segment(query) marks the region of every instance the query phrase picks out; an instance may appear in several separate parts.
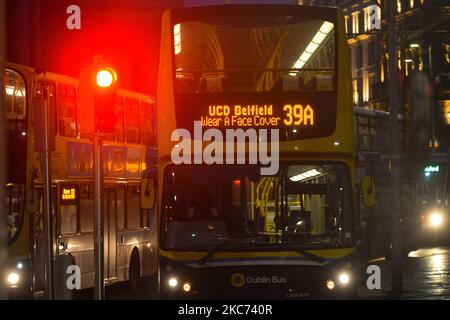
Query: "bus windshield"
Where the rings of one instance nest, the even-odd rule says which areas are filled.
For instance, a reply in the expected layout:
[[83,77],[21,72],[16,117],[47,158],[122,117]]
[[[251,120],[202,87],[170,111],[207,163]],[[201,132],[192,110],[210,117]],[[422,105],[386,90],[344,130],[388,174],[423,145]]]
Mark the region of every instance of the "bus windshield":
[[298,91],[334,91],[335,48],[334,23],[319,19],[311,20],[304,17],[274,13],[268,13],[255,19],[255,14],[238,14],[216,17],[209,17],[177,23],[173,25],[174,39],[173,46],[175,66],[176,90],[177,94],[224,92],[275,92]]
[[261,248],[274,249],[274,246],[283,249],[302,247],[337,247],[349,244],[352,240],[352,222],[351,191],[348,171],[345,166],[337,163],[328,163],[308,164],[283,164],[275,176],[260,176],[259,166],[230,166],[225,170],[219,166],[173,166],[166,168],[165,177],[166,181],[162,211],[162,248],[169,250],[210,250],[219,245],[230,250],[237,246],[242,249]]
[[424,207],[431,207],[444,205],[443,200],[444,194],[444,190],[446,175],[446,167],[443,163],[438,165],[430,165],[426,166],[424,174],[424,178],[423,182],[419,187],[420,200],[420,204]]

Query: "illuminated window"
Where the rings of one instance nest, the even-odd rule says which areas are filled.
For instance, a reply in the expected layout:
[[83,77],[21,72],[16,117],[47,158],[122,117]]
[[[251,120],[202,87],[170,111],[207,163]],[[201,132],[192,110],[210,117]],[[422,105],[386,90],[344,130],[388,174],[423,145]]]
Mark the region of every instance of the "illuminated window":
[[349,16],[346,15],[344,18],[345,18],[345,31],[347,35],[349,32],[348,30]]
[[26,92],[25,81],[21,75],[17,72],[9,69],[4,69],[4,98],[6,114],[6,117],[12,119],[25,119],[26,103]]
[[180,53],[181,51],[181,26],[180,24],[176,24],[175,26],[174,24],[174,47],[175,53],[176,55]]
[[450,64],[450,44],[446,44],[442,45],[444,46],[444,58],[447,63]]
[[367,72],[364,72],[363,79],[363,102],[368,102],[369,98],[369,77]]
[[358,97],[359,97],[358,90],[358,84],[356,79],[354,79],[353,81],[352,79],[353,87],[353,103],[356,105],[358,105],[359,100]]
[[369,8],[365,8],[364,11],[364,31],[369,31],[370,29],[370,12]]
[[410,0],[410,8],[413,9],[414,7],[414,3],[415,1],[414,0]]
[[401,0],[397,0],[397,12],[400,13],[402,12],[402,5],[401,1],[402,2]]
[[398,69],[400,70],[402,69],[401,52],[399,49],[397,54],[398,58],[397,56]]
[[358,34],[359,32],[359,12],[355,12],[353,13],[352,14],[352,33],[354,34]]
[[444,116],[446,124],[449,125],[450,123],[450,100],[446,100],[445,102],[444,100],[443,106]]

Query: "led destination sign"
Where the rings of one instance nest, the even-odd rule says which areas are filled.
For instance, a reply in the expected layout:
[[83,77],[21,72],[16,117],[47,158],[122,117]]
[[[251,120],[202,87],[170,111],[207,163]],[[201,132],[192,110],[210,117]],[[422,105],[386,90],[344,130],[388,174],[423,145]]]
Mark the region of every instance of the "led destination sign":
[[281,126],[314,126],[314,108],[309,105],[304,106],[301,104],[285,104],[282,109],[284,114],[276,115],[272,104],[268,105],[237,105],[209,105],[207,115],[202,115],[200,119],[203,127],[262,127],[267,128],[274,127],[278,128]]
[[194,121],[200,121],[204,129],[215,128],[221,130],[243,128],[268,129],[280,129],[280,140],[303,139],[328,136],[334,132],[336,117],[336,96],[334,92],[321,93],[313,92],[290,93],[276,94],[263,92],[263,93],[204,94],[200,95],[182,94],[175,96],[176,121],[177,128],[185,128],[192,132]]

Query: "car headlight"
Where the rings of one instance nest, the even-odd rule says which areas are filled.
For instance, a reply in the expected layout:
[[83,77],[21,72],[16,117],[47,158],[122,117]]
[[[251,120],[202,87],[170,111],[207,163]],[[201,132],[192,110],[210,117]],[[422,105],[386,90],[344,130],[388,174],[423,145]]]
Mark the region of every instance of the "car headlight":
[[339,283],[343,285],[347,285],[350,281],[350,277],[349,273],[345,272],[341,272],[343,273],[340,273],[338,277]]
[[443,215],[441,212],[435,211],[437,212],[432,212],[429,216],[429,224],[434,227],[438,227],[442,225],[443,221]]
[[13,271],[9,273],[8,273],[6,279],[9,286],[15,286],[19,283],[20,279],[20,275],[17,272]]

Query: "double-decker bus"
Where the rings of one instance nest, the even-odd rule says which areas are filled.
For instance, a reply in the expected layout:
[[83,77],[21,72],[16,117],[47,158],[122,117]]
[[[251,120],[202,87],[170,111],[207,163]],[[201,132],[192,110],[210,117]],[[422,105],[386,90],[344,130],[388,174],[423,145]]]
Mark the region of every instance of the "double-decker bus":
[[[92,287],[94,282],[94,207],[93,152],[92,143],[88,138],[80,137],[78,111],[80,107],[78,92],[78,79],[52,73],[37,74],[33,68],[7,62],[3,72],[8,146],[8,171],[6,190],[6,223],[8,243],[8,266],[2,272],[2,278],[12,297],[30,297],[41,294],[45,287],[45,245],[43,201],[44,184],[43,153],[36,152],[35,143],[42,135],[43,129],[37,111],[42,108],[43,83],[48,87],[49,125],[50,134],[54,139],[54,149],[51,153],[51,169],[52,237],[53,257],[72,255],[72,263],[80,268],[82,289]],[[132,288],[136,286],[141,276],[149,276],[157,271],[157,245],[156,212],[147,205],[141,194],[141,190],[148,194],[148,181],[145,177],[155,165],[156,143],[154,104],[153,98],[139,93],[118,89],[116,102],[113,108],[118,120],[113,133],[105,137],[103,150],[104,196],[104,249],[105,281],[107,285],[127,280]],[[66,272],[54,268],[54,285],[65,285],[56,276]]]
[[167,10],[163,15],[157,97],[158,111],[158,186],[160,235],[160,290],[162,298],[298,298],[356,296],[360,266],[357,246],[359,219],[354,203],[355,171],[355,156],[349,58],[342,13],[336,8],[284,5],[229,5]]

